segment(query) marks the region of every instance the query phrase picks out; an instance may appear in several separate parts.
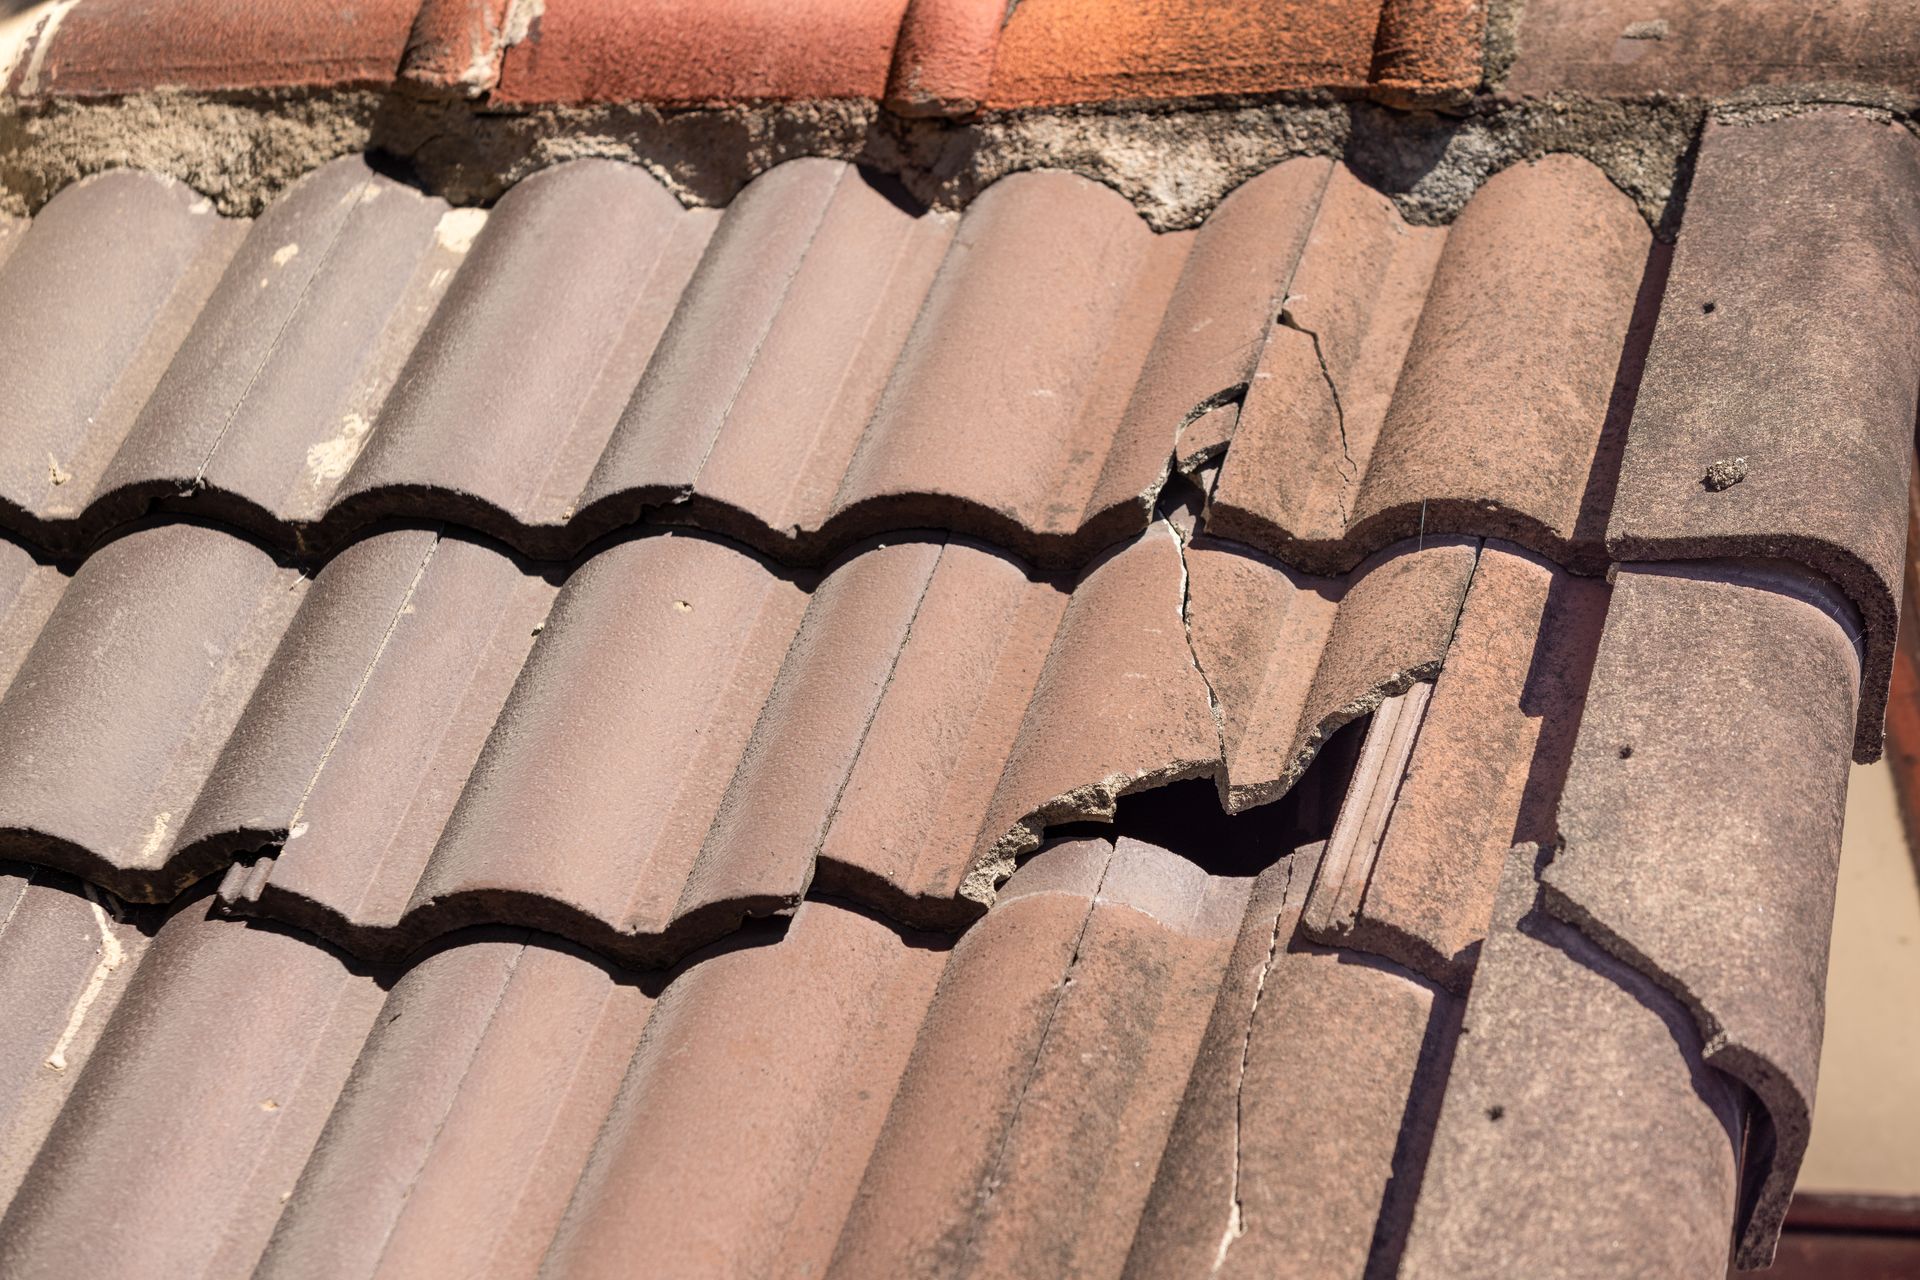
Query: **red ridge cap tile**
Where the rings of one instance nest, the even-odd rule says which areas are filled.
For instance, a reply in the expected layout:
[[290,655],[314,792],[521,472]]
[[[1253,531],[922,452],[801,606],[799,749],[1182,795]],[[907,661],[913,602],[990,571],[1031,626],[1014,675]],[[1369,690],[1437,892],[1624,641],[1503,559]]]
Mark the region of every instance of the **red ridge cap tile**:
[[45,44],[24,59],[10,90],[20,96],[98,97],[169,88],[209,91],[278,88],[383,87],[391,82],[405,52],[419,0],[356,0],[351,4],[309,3],[236,3],[231,0],[84,0],[76,5],[53,7],[38,39]]
[[1466,101],[1481,84],[1488,0],[1384,0],[1375,41],[1371,71],[1374,98],[1391,105],[1412,108],[1453,105]]
[[885,93],[894,43],[907,0],[555,0],[530,24],[526,38],[506,51],[492,101],[498,104],[632,102],[672,105],[855,98],[877,100]]
[[1019,0],[1007,21],[988,93],[988,105],[999,109],[1075,103],[1259,93],[1290,89],[1360,87],[1367,83],[1382,0],[1281,0],[1277,3],[1246,4],[1236,0]]
[[1878,758],[1904,562],[1908,483],[1920,382],[1920,145],[1904,126],[1843,109],[1825,109],[1754,123],[1706,123],[1662,309],[1622,458],[1606,546],[1618,561],[1755,556],[1792,558],[1835,584],[1850,599],[1865,628],[1866,652],[1854,754],[1861,763]]
[[1005,0],[909,0],[898,36],[885,99],[886,105],[897,114],[908,116],[964,116],[977,110],[986,100],[1001,34],[1012,6]]
[[525,38],[534,15],[543,9],[545,0],[423,0],[411,29],[398,79],[429,93],[474,97],[485,95],[497,84],[505,48]]

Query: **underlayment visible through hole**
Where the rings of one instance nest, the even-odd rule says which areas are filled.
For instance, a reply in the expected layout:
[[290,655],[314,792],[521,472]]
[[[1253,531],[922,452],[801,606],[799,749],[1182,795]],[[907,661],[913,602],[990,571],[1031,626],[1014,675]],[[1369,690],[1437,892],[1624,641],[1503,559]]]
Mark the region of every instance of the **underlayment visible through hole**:
[[[593,106],[509,111],[374,91],[203,93],[160,91],[113,99],[0,104],[0,213],[29,214],[74,179],[113,167],[138,167],[175,177],[209,196],[225,214],[255,214],[296,178],[338,156],[372,150],[401,175],[460,204],[485,203],[528,174],[564,160],[595,155],[642,165],[690,205],[724,205],[752,176],[802,155],[844,158],[899,176],[914,195],[939,207],[962,207],[997,178],[1025,169],[1060,168],[1103,182],[1126,196],[1157,230],[1195,226],[1234,187],[1285,159],[1303,155],[1339,155],[1418,224],[1449,221],[1487,177],[1516,162],[1559,151],[1594,161],[1659,227],[1708,105],[1698,100],[1513,99],[1484,95],[1456,114],[1403,111],[1321,95],[1287,95],[1259,101],[990,113],[967,123],[899,119],[862,100],[670,110],[643,106]],[[1765,117],[1839,100],[1899,115],[1899,103],[1827,85],[1815,93],[1772,91],[1711,108],[1732,119]]]

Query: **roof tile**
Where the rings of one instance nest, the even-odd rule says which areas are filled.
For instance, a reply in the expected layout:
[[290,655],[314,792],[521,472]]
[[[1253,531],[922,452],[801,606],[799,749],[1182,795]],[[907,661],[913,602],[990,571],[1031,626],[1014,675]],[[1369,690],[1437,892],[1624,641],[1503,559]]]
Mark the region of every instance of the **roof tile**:
[[687,0],[576,0],[539,11],[524,40],[506,51],[493,101],[502,104],[608,102],[644,102],[666,104],[847,98],[880,99],[885,89],[896,35],[907,0]]
[[1346,582],[1305,578],[1258,554],[1212,541],[1198,541],[1189,556],[1189,614],[1195,655],[1211,684],[1224,734],[1228,808],[1237,812],[1276,799],[1297,780],[1327,736],[1415,681],[1433,678],[1444,658],[1476,558],[1475,544],[1456,538],[1434,538],[1428,545],[1390,548],[1364,563]]
[[1633,96],[1664,91],[1719,96],[1757,85],[1819,85],[1831,93],[1838,84],[1911,86],[1920,56],[1920,8],[1905,0],[1840,0],[1813,14],[1791,0],[1695,0],[1651,6],[1632,0],[1530,0],[1519,17],[1518,54],[1502,87],[1526,94],[1566,93]]
[[[349,969],[330,951],[292,933],[242,927],[208,917],[205,898],[174,916],[150,945],[0,1225],[0,1270],[17,1275],[57,1274],[76,1268],[93,1274],[238,1274],[252,1269],[381,1005],[382,991],[373,976]],[[232,1153],[227,1159],[181,1159],[194,1150]],[[101,1203],[114,1204],[111,1229],[101,1230]]]
[[1310,87],[1356,87],[1366,84],[1382,0],[1341,0],[1248,7],[1221,0],[1019,0],[1006,20],[988,93],[989,107],[1033,107],[1089,101],[1156,99],[1255,93]]
[[1699,1031],[1669,994],[1558,921],[1535,910],[1534,849],[1516,848],[1501,881],[1492,929],[1466,1008],[1399,1273],[1413,1280],[1460,1276],[1724,1275],[1727,1265],[1727,1226],[1736,1204],[1742,1110],[1735,1085],[1702,1064]]
[[862,1275],[895,1270],[918,1274],[1111,1274],[1124,1257],[1126,1239],[1112,1225],[1136,1218],[1198,1041],[1238,913],[1207,908],[1209,892],[1246,893],[1246,882],[1212,889],[1198,869],[1164,850],[1122,838],[1116,845],[1088,839],[1050,847],[1010,882],[1005,900],[955,946],[828,1273]]
[[963,116],[975,112],[987,98],[1000,35],[1010,10],[1004,0],[908,0],[897,40],[885,100],[890,110],[905,116]]
[[1825,978],[1858,677],[1856,650],[1836,618],[1840,607],[1823,585],[1787,568],[1716,563],[1620,569],[1559,814],[1564,848],[1543,874],[1546,907],[1680,997],[1699,1023],[1709,1063],[1749,1086],[1767,1112],[1772,1134],[1757,1147],[1736,1255],[1742,1267],[1767,1265],[1807,1139],[1823,1024]]
[[201,526],[174,524],[139,530],[101,548],[80,567],[0,701],[0,811],[6,815],[0,842],[11,855],[58,862],[136,900],[165,899],[225,859],[212,849],[182,865],[174,859],[182,828],[303,593],[304,580],[253,544]]
[[415,1274],[450,1270],[467,1274],[532,1275],[567,1206],[567,1192],[583,1169],[654,1002],[652,993],[570,949],[517,932],[468,935],[424,958],[392,986],[253,1274],[264,1276]]
[[[1632,560],[1756,555],[1792,558],[1832,580],[1851,600],[1865,625],[1866,663],[1854,756],[1863,761],[1878,757],[1903,563],[1906,492],[1920,382],[1920,147],[1904,128],[1840,110],[1821,110],[1754,124],[1707,124],[1668,287],[1629,435],[1607,538],[1614,558]],[[1718,464],[1729,468],[1720,480],[1707,475]]]
[[1444,1060],[1432,1058],[1453,1015],[1449,997],[1385,965],[1303,944],[1293,933],[1312,872],[1312,851],[1301,851],[1258,878],[1128,1259],[1127,1276],[1186,1274],[1357,1274],[1366,1269],[1380,1217],[1398,1218],[1408,1206],[1403,1161],[1418,1158],[1401,1134],[1429,1124]]
[[1449,232],[1426,284],[1434,234],[1402,227],[1390,203],[1350,182],[1333,184],[1287,301],[1290,324],[1274,331],[1208,510],[1212,532],[1265,547],[1306,568],[1339,571],[1366,550],[1424,531],[1496,534],[1591,571],[1602,562],[1597,519],[1586,498],[1651,237],[1632,206],[1593,165],[1569,156],[1552,156],[1497,174],[1475,195]]
[[96,493],[96,482],[166,367],[245,225],[220,218],[183,183],[118,170],[67,187],[43,208],[0,268],[0,375],[10,390],[0,406],[0,506],[12,510],[20,531],[39,533],[47,522],[78,517]]
[[1604,583],[1571,575],[1532,555],[1491,541],[1481,551],[1452,643],[1400,772],[1388,780],[1383,825],[1345,877],[1337,902],[1325,863],[1306,917],[1315,940],[1376,952],[1458,990],[1465,989],[1491,914],[1495,889],[1509,849],[1522,841],[1551,846],[1556,836],[1555,812],[1580,720],[1609,595]]
[[95,0],[91,3],[59,6],[38,33],[46,51],[23,61],[10,89],[21,96],[95,97],[165,89],[207,90],[381,86],[390,81],[399,65],[420,0],[360,0],[352,6],[303,3],[239,6],[222,0]]

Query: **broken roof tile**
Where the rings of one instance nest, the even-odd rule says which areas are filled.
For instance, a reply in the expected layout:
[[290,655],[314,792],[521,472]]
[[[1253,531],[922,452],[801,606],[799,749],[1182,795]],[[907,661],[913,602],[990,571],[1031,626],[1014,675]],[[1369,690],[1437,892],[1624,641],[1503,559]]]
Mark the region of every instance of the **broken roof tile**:
[[1492,927],[1465,1010],[1398,1275],[1414,1280],[1460,1276],[1723,1275],[1727,1267],[1727,1231],[1736,1203],[1743,1106],[1734,1083],[1704,1065],[1698,1029],[1669,993],[1603,951],[1577,931],[1535,909],[1537,849],[1517,847],[1502,874]]
[[1195,658],[1210,683],[1222,725],[1226,781],[1222,792],[1229,810],[1237,812],[1276,799],[1302,774],[1327,736],[1417,680],[1431,679],[1441,666],[1474,568],[1476,545],[1458,538],[1437,538],[1380,552],[1343,581],[1305,578],[1254,552],[1209,540],[1198,541],[1187,556],[1190,621]]
[[1012,871],[1014,859],[1038,846],[1047,825],[1112,817],[1118,797],[1131,791],[1216,772],[1221,740],[1210,690],[1189,646],[1186,610],[1187,560],[1176,531],[1163,523],[1095,565],[1074,592],[1000,779],[962,893],[978,901],[991,901],[994,886]]
[[1319,572],[1342,571],[1368,550],[1427,530],[1502,536],[1589,571],[1603,563],[1595,514],[1587,510],[1587,492],[1651,237],[1629,201],[1592,164],[1569,156],[1552,156],[1498,173],[1469,201],[1432,263],[1435,233],[1404,227],[1390,203],[1350,182],[1332,184],[1287,303],[1286,324],[1273,331],[1208,510],[1208,528]]
[[[1314,940],[1375,952],[1463,992],[1490,917],[1495,889],[1509,849],[1517,843],[1553,844],[1556,812],[1608,604],[1605,583],[1573,576],[1533,555],[1490,540],[1481,550],[1444,667],[1391,777],[1382,776],[1384,810],[1337,894],[1325,860],[1306,918]],[[1382,730],[1376,719],[1368,742]]]
[[1806,1142],[1821,1043],[1825,976],[1847,777],[1847,751],[1856,719],[1858,660],[1832,589],[1787,565],[1708,563],[1620,568],[1558,817],[1564,847],[1543,874],[1546,908],[1677,996],[1699,1024],[1708,1063],[1753,1089],[1771,1126],[1755,1145],[1736,1256],[1743,1267],[1767,1265]]
[[1905,534],[1905,501],[1920,380],[1920,146],[1903,127],[1832,108],[1756,123],[1707,123],[1662,311],[1626,444],[1607,541],[1615,560],[1656,560],[1733,556],[1784,557],[1830,579],[1849,597],[1865,626],[1866,662],[1854,753],[1861,762],[1877,758],[1895,632]]

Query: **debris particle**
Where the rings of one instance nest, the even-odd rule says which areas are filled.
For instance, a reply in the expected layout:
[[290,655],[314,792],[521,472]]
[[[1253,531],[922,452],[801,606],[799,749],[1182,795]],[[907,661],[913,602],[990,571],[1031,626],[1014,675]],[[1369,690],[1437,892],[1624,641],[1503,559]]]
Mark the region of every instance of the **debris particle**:
[[458,254],[466,253],[487,221],[487,211],[477,208],[456,208],[442,215],[435,228],[435,241],[441,249]]
[[65,484],[72,478],[71,473],[62,468],[53,454],[49,453],[47,457],[49,469],[49,477],[51,484],[57,487]]
[[1497,1104],[1488,1108],[1486,1113],[1487,1117],[1490,1121],[1497,1122],[1504,1118],[1505,1111],[1504,1107]]
[[690,601],[684,600],[675,600],[673,606],[675,610],[684,613],[692,611],[693,607]]
[[298,243],[289,243],[276,250],[271,257],[275,267],[283,267],[295,257],[300,252]]
[[1664,19],[1649,19],[1632,22],[1623,30],[1620,39],[1637,40],[1662,41],[1669,35],[1669,23]]
[[1747,463],[1743,456],[1714,461],[1707,469],[1701,483],[1711,492],[1720,492],[1742,482],[1747,477]]
[[279,1106],[278,1102],[272,1099],[268,1099],[263,1101],[259,1104],[261,1110],[267,1112],[274,1112],[278,1110]]
[[1630,744],[1624,744],[1619,747],[1618,752],[1619,758],[1624,760],[1632,757],[1634,749]]

